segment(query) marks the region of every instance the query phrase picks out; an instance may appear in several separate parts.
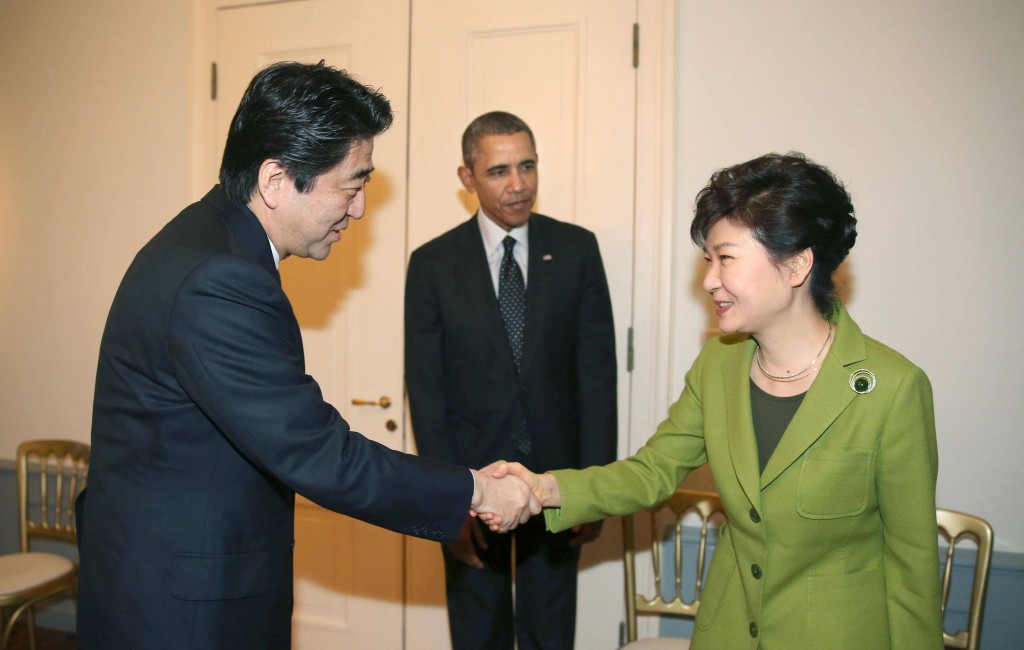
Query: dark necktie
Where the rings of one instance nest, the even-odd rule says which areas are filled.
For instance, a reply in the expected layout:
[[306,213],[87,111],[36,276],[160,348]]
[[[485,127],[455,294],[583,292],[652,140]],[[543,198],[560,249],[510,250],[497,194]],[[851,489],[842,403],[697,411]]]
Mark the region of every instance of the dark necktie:
[[521,371],[521,362],[525,321],[525,288],[520,266],[516,263],[513,251],[516,241],[512,236],[506,236],[502,242],[505,250],[499,273],[499,282],[498,301],[508,340],[517,370]]
[[[506,236],[502,242],[505,250],[499,272],[498,302],[507,337],[517,371],[521,373],[522,354],[525,323],[525,286],[521,270],[515,259],[513,252],[516,240],[510,236]],[[529,454],[531,447],[530,439],[526,431],[526,424],[524,419],[519,425],[516,438],[516,448],[525,455]]]

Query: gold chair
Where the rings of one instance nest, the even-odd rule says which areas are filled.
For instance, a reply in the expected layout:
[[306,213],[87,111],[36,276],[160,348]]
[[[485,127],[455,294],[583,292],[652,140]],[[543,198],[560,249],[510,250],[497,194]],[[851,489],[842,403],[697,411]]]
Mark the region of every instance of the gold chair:
[[982,622],[982,618],[993,545],[993,531],[989,524],[983,519],[964,513],[940,508],[936,510],[938,530],[948,541],[948,548],[944,567],[942,573],[942,616],[945,617],[952,575],[954,552],[958,541],[965,537],[973,537],[977,544],[977,552],[968,615],[967,629],[958,631],[951,635],[944,630],[944,642],[947,647],[968,650],[977,650],[979,646]]
[[23,442],[17,449],[17,471],[19,514],[20,552],[0,556],[0,611],[12,610],[5,623],[0,617],[0,649],[7,647],[11,631],[22,615],[26,615],[30,648],[35,650],[34,606],[54,596],[76,591],[77,565],[60,554],[31,551],[32,540],[47,539],[75,544],[74,500],[86,482],[90,450],[88,445],[72,441],[52,440]]
[[[623,649],[636,650],[678,650],[689,647],[689,640],[674,638],[657,638],[637,640],[637,618],[639,614],[668,615],[695,618],[699,607],[705,572],[709,529],[713,529],[712,518],[719,513],[723,522],[725,517],[718,495],[708,492],[680,490],[666,501],[651,509],[623,518],[627,644]],[[647,597],[638,592],[636,581],[636,545],[634,519],[644,516],[650,520],[651,558],[655,585],[653,597]],[[693,599],[688,602],[684,600],[682,587],[684,571],[682,528],[684,516],[692,512],[700,516],[700,535],[695,561],[695,589]],[[662,547],[665,540],[665,526],[659,524],[658,513],[670,512],[674,523],[674,596],[667,600],[662,597]],[[687,562],[694,565],[693,558]]]

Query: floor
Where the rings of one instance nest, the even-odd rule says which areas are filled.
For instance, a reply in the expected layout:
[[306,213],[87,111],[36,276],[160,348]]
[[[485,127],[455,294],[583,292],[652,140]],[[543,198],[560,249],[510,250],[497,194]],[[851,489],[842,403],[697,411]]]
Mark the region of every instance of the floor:
[[[36,644],[37,650],[75,650],[76,646],[73,634],[42,628],[36,628]],[[29,650],[29,641],[26,627],[19,624],[12,634],[7,650]]]

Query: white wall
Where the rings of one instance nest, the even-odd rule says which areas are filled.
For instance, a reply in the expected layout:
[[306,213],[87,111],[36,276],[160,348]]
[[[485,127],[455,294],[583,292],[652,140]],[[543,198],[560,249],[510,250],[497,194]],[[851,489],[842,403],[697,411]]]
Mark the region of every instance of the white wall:
[[137,2],[130,0],[90,0],[86,2],[36,0],[0,3],[0,343],[0,458],[13,458],[18,443],[29,438],[58,437],[88,441],[95,370],[101,332],[115,290],[134,253],[188,200],[188,111],[190,55],[188,0]]
[[1024,180],[1024,4],[1018,0],[817,0],[731,0],[720,2],[686,1],[678,9],[678,211],[673,394],[682,388],[682,378],[699,349],[701,328],[712,326],[699,285],[700,264],[687,235],[694,197],[713,170],[772,151],[800,150],[829,167],[848,185],[857,211],[859,238],[845,267],[852,284],[847,306],[865,332],[902,352],[929,373],[934,389],[940,459],[938,505],[982,515],[994,526],[998,548],[1024,552],[1024,471],[1024,397],[1019,376],[1024,362],[1024,345],[1019,340],[1024,324],[1024,225],[1019,190]]

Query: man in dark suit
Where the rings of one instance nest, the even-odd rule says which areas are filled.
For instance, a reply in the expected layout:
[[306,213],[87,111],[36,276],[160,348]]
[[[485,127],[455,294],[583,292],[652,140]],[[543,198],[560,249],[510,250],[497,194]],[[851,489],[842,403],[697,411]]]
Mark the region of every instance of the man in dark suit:
[[391,124],[392,112],[385,97],[327,66],[287,63],[271,66],[254,77],[233,120],[224,153],[220,185],[176,217],[138,253],[117,291],[102,339],[96,385],[89,488],[78,503],[81,564],[77,644],[81,650],[234,649],[286,649],[290,647],[294,493],[299,492],[322,506],[399,532],[434,539],[455,539],[469,510],[501,513],[505,529],[523,522],[530,512],[522,485],[396,452],[353,433],[337,411],[323,400],[317,383],[305,373],[299,326],[281,286],[276,263],[290,255],[324,259],[351,219],[363,216],[374,138]]
[[[544,468],[597,466],[614,460],[616,452],[616,366],[612,315],[608,289],[596,238],[588,230],[532,212],[537,188],[537,156],[533,134],[523,120],[502,111],[477,117],[467,128],[462,141],[464,165],[457,171],[465,188],[479,197],[480,209],[470,220],[417,249],[410,258],[406,290],[406,380],[415,435],[421,455],[450,462],[486,464],[500,458],[523,458]],[[493,534],[473,518],[467,518],[457,541],[444,546],[450,631],[455,650],[490,650],[547,648],[572,650],[575,629],[576,577],[581,543],[595,539],[601,524],[581,526],[567,534],[552,535],[532,521],[514,532],[514,559],[511,536]],[[515,563],[515,615],[510,577]]]

